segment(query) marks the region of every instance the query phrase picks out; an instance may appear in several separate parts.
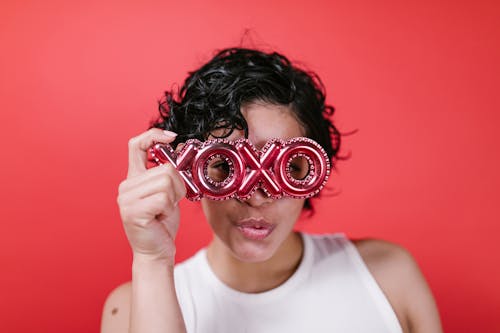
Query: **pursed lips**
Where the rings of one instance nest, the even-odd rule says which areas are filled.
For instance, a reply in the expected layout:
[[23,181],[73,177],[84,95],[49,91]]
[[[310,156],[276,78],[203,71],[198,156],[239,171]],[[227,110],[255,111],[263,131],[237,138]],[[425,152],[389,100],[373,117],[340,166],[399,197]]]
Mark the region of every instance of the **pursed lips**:
[[242,233],[245,238],[252,240],[262,240],[266,238],[271,234],[274,229],[276,225],[268,222],[262,218],[246,218],[236,223],[237,229]]

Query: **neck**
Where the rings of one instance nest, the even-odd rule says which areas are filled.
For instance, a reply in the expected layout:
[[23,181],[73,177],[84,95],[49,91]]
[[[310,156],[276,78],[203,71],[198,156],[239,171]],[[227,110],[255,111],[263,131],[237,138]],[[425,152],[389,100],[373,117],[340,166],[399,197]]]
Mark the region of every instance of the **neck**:
[[276,288],[287,280],[296,270],[301,260],[303,253],[303,245],[301,237],[298,233],[292,232],[285,240],[270,259],[262,262],[244,262],[237,259],[226,247],[222,242],[214,238],[207,249],[207,257],[209,264],[216,275],[220,280],[230,287],[241,292],[252,293],[257,293],[267,291]]

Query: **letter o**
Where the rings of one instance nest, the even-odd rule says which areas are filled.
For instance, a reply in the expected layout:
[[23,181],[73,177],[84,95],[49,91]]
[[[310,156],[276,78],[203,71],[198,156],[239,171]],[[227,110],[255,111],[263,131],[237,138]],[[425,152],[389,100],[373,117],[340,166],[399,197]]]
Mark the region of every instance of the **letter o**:
[[[306,138],[296,138],[288,141],[282,149],[274,165],[273,169],[276,179],[279,183],[285,195],[296,198],[308,198],[313,196],[320,191],[328,179],[330,168],[330,164],[326,153],[322,147],[313,140]],[[296,154],[306,157],[310,163],[308,176],[301,180],[297,180],[292,177],[287,169],[291,160]]]
[[[199,150],[192,166],[192,177],[194,182],[200,189],[204,197],[214,200],[223,200],[231,198],[235,195],[244,176],[245,170],[244,164],[235,147],[228,140],[221,139],[207,141]],[[224,181],[220,182],[211,181],[208,176],[207,163],[213,155],[219,155],[229,161],[230,167],[230,172],[228,176]]]

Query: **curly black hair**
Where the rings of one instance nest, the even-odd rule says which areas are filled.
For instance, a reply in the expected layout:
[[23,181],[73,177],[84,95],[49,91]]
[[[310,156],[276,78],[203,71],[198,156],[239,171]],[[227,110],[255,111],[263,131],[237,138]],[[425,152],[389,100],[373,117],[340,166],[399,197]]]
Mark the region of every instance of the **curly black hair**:
[[[333,106],[325,104],[325,88],[318,76],[313,72],[301,69],[284,56],[276,52],[266,53],[258,50],[242,48],[228,48],[220,51],[207,63],[200,68],[190,73],[178,92],[166,91],[164,96],[159,102],[159,117],[150,126],[178,133],[174,146],[189,139],[194,138],[204,141],[214,130],[225,129],[224,137],[229,136],[235,129],[243,131],[248,138],[248,126],[241,112],[241,105],[257,101],[289,106],[305,130],[306,136],[316,141],[324,148],[330,159],[334,169],[336,160],[344,159],[338,155],[342,136],[331,120],[335,110]],[[311,201],[307,199],[304,205],[304,209],[312,209]]]

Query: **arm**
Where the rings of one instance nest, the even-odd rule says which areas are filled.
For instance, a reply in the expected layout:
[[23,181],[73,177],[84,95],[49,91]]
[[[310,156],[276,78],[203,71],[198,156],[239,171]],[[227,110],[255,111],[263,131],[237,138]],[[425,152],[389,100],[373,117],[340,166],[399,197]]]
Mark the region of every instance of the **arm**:
[[430,289],[425,279],[413,257],[407,250],[398,245],[383,241],[367,239],[356,241],[354,243],[365,263],[384,293],[388,299],[395,312],[405,333],[442,333],[441,325],[438,310]]
[[134,256],[132,272],[132,297],[130,327],[130,332],[186,332],[185,326],[175,291],[173,266],[161,261],[159,262],[146,257],[140,257]]
[[178,202],[185,196],[186,190],[181,177],[172,165],[164,165],[146,170],[147,152],[154,142],[169,143],[174,140],[175,134],[156,129],[152,129],[129,140],[129,168],[127,179],[121,183],[119,188],[118,203],[124,228],[133,253],[132,274],[132,282],[119,287],[110,294],[104,306],[101,329],[101,333],[138,332],[186,332],[185,325],[175,291],[173,268],[174,268],[175,246],[174,241],[179,222],[179,213]]

